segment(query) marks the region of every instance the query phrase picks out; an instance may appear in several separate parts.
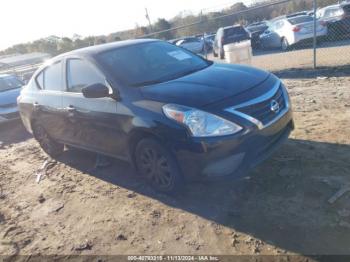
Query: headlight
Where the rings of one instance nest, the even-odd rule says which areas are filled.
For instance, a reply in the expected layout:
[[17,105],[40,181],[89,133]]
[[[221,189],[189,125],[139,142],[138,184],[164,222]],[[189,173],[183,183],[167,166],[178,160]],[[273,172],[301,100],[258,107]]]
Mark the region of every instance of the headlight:
[[166,116],[171,119],[186,126],[194,137],[202,137],[221,136],[233,134],[238,132],[242,130],[242,127],[232,122],[226,120],[220,117],[203,111],[188,107],[174,104],[168,104],[163,106],[163,111]]

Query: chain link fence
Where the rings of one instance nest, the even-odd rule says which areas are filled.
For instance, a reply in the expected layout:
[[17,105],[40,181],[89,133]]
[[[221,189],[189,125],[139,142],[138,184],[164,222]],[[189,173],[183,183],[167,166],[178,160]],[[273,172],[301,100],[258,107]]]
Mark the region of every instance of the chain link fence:
[[[350,65],[350,0],[343,2],[339,2],[335,0],[274,0],[266,2],[255,2],[249,8],[238,2],[226,9],[222,6],[218,6],[217,10],[204,10],[197,16],[188,14],[175,22],[170,29],[144,34],[153,30],[153,26],[147,27],[134,29],[134,38],[159,38],[187,48],[192,45],[191,50],[215,61],[226,62],[225,60],[214,56],[215,45],[219,45],[222,40],[224,45],[231,43],[216,35],[219,28],[228,28],[239,25],[246,30],[250,39],[252,50],[251,65],[257,67],[272,71],[300,68],[329,67],[345,66]],[[19,67],[3,69],[0,73],[11,73],[16,74],[24,80],[28,80],[38,65],[27,65]]]
[[326,37],[317,42],[316,51],[316,66],[344,66],[350,64],[350,1],[345,1],[338,3],[337,2],[332,5],[324,5],[321,0],[316,0],[317,9],[315,16],[316,20],[319,21],[327,26],[327,33]]
[[[308,68],[328,66],[332,67],[350,65],[350,1],[344,2],[321,0],[305,0],[302,6],[299,6],[299,10],[293,13],[287,11],[297,4],[297,0],[286,0],[281,1],[256,4],[253,7],[223,15],[218,12],[212,12],[202,13],[199,19],[187,24],[182,24],[169,29],[140,36],[139,38],[161,38],[186,48],[192,45],[186,45],[186,41],[202,43],[203,48],[192,50],[205,56],[209,59],[221,61],[213,55],[213,44],[215,53],[215,46],[218,42],[231,43],[220,36],[214,37],[219,28],[228,28],[238,24],[246,29],[250,37],[252,52],[251,65],[257,67],[274,71],[296,68]],[[169,35],[175,36],[175,39],[169,39]]]

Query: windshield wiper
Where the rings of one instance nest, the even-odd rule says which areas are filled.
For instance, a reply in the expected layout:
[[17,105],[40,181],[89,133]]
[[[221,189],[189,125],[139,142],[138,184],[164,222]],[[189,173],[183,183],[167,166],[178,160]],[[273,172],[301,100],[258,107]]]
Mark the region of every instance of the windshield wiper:
[[206,66],[198,68],[196,68],[182,72],[180,72],[172,76],[167,76],[160,79],[155,80],[151,80],[138,83],[130,85],[133,87],[137,87],[150,85],[157,84],[164,82],[170,81],[187,75],[191,74],[204,69],[208,67],[214,63],[210,62]]
[[172,76],[170,80],[172,80],[178,78],[194,73],[202,70],[210,66],[212,64],[207,64],[206,66],[198,68],[196,68],[182,72],[179,73],[174,75],[175,76]]

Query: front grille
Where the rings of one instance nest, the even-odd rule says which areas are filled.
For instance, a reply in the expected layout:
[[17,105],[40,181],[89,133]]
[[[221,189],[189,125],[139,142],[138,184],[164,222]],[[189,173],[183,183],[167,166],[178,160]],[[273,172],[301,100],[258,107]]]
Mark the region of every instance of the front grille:
[[[282,87],[280,85],[279,87],[274,95],[266,100],[263,101],[258,103],[239,108],[236,108],[236,110],[252,117],[258,120],[264,125],[268,124],[269,123],[275,119],[280,113],[286,109],[286,102],[283,93]],[[279,111],[273,111],[271,108],[271,103],[273,100],[277,102],[279,107]]]

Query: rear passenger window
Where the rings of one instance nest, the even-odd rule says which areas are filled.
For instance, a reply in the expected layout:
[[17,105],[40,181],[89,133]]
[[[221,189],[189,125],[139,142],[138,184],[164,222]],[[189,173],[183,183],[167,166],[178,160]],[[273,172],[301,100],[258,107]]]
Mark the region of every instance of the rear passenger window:
[[37,76],[36,80],[38,85],[40,89],[44,89],[44,73],[43,71]]
[[57,91],[61,91],[62,89],[62,73],[61,62],[57,62],[52,65],[44,69],[36,78],[37,83],[40,89],[47,90]]
[[62,85],[61,62],[58,62],[54,64],[45,69],[44,74],[44,89],[47,90],[53,90],[57,91],[62,90]]
[[82,88],[86,87],[86,86],[98,83],[105,83],[104,77],[99,73],[97,72],[93,66],[89,63],[85,61],[78,59],[70,59],[67,63],[67,76],[68,92],[81,92]]

